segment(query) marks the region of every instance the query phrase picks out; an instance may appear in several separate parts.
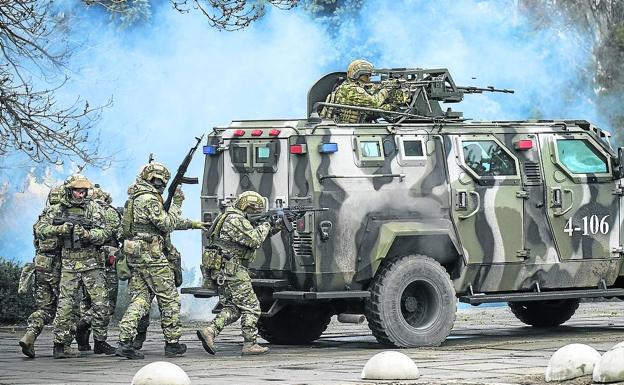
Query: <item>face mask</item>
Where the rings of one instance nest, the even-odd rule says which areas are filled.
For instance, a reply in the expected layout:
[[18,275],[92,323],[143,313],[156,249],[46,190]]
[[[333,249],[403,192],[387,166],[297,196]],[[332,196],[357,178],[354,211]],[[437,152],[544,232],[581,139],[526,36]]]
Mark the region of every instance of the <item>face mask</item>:
[[166,185],[161,179],[157,178],[152,178],[151,183],[158,191],[160,193],[164,192],[165,187]]

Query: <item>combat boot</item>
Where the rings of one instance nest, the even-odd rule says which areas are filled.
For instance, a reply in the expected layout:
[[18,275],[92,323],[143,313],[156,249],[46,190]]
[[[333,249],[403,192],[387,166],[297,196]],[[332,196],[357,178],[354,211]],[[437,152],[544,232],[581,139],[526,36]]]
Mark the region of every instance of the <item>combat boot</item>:
[[205,351],[212,355],[215,355],[216,351],[214,344],[214,332],[210,326],[205,328],[197,331],[196,333],[198,338],[202,343],[203,347]]
[[144,355],[139,351],[135,350],[133,346],[131,341],[120,341],[115,351],[115,355],[118,356],[125,357],[129,359],[143,359]]
[[53,354],[54,359],[76,358],[80,356],[79,352],[76,351],[70,347],[62,343],[54,343],[54,347]]
[[146,338],[147,331],[143,331],[139,331],[134,339],[132,344],[134,348],[134,349],[138,350],[142,349],[143,343],[145,342]]
[[64,349],[65,358],[76,358],[80,357],[80,353],[79,350],[75,349],[68,345],[66,345],[65,344]]
[[267,353],[270,350],[268,349],[270,348],[261,346],[256,343],[252,342],[244,342],[241,353],[241,355],[259,355]]
[[75,338],[78,345],[78,351],[89,351],[92,349],[89,341],[91,330],[91,325],[85,321],[81,319],[78,323],[76,327],[76,331]]
[[94,340],[94,354],[102,354],[111,355],[116,353],[116,349],[105,341]]
[[22,349],[22,353],[30,358],[35,358],[34,342],[38,336],[32,331],[28,330],[19,342]]
[[187,348],[186,344],[181,344],[177,342],[173,342],[173,343],[166,342],[165,349],[165,356],[168,357],[178,357],[183,356],[187,349]]

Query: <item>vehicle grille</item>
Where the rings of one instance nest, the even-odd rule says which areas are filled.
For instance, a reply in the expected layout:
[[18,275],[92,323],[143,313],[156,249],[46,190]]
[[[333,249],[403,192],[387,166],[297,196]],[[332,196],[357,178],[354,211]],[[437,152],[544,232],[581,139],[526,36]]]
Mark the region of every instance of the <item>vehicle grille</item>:
[[524,170],[526,178],[526,185],[538,185],[542,184],[542,180],[540,167],[539,163],[535,162],[530,162],[526,161],[528,162],[524,162]]
[[302,234],[298,233],[297,231],[293,231],[292,240],[293,250],[296,256],[300,258],[300,261],[307,261],[312,259],[312,233]]

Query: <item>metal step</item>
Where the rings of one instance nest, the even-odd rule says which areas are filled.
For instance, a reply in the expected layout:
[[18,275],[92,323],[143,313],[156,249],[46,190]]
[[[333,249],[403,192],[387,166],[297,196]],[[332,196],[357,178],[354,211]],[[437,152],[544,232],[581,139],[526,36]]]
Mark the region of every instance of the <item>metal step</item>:
[[624,296],[624,289],[614,288],[616,289],[597,289],[575,290],[552,291],[532,292],[484,294],[479,294],[459,297],[460,302],[476,305],[484,303],[503,302],[520,302],[537,301],[582,298],[617,297]]
[[360,291],[352,290],[350,291],[339,291],[317,292],[291,291],[281,291],[273,293],[273,299],[294,300],[313,300],[336,299],[361,298],[370,298],[370,291]]

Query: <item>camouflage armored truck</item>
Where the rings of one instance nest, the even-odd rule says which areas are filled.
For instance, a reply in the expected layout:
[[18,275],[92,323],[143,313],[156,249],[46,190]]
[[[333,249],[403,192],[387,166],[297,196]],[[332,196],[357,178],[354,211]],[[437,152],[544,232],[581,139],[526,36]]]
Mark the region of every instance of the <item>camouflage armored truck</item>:
[[[400,87],[408,87],[412,95],[409,103],[393,112],[325,103],[333,88],[344,79],[345,73],[330,73],[318,81],[308,93],[308,119],[249,121],[234,121],[228,126],[215,128],[204,146],[205,164],[201,201],[203,220],[210,221],[243,190],[254,190],[267,197],[269,208],[313,207],[327,211],[307,211],[294,219],[292,232],[284,231],[265,242],[249,269],[263,310],[259,325],[261,336],[273,344],[304,344],[319,338],[335,313],[348,322],[350,315],[364,314],[375,338],[381,343],[399,347],[439,345],[450,333],[455,319],[457,300],[474,305],[490,302],[507,302],[518,320],[537,327],[555,326],[566,322],[577,310],[581,298],[624,296],[621,200],[624,190],[620,181],[622,154],[611,147],[608,133],[583,120],[497,121],[475,122],[464,119],[461,113],[442,109],[440,103],[457,103],[466,95],[495,89],[456,86],[447,69],[377,69],[375,80],[382,87],[388,80],[399,79]],[[361,112],[361,124],[339,124],[318,114],[321,108],[353,108]],[[202,298],[216,295],[215,291],[189,287],[182,291]]]

